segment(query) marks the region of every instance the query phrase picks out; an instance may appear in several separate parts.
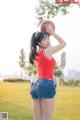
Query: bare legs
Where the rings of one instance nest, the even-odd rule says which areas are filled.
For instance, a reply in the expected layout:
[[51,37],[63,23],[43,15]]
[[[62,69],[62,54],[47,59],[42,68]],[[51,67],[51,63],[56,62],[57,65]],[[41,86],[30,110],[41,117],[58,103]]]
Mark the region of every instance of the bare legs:
[[43,118],[42,120],[52,120],[53,111],[54,105],[54,100],[52,99],[44,99],[41,101],[42,105]]
[[34,113],[34,120],[52,120],[53,113],[54,109],[54,99],[53,98],[51,99],[40,99],[42,100],[38,99],[33,99],[33,103]]
[[34,111],[33,120],[42,120],[41,116],[42,118],[42,110],[41,106],[42,108],[41,104],[41,100],[37,99],[33,99],[33,109]]

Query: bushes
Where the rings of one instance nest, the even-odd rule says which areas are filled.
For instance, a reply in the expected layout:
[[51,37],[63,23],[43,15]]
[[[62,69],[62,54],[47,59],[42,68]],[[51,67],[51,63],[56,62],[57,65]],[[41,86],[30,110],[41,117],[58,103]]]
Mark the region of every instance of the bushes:
[[67,86],[80,86],[80,80],[67,80],[69,81],[64,81],[64,85]]
[[29,80],[22,79],[20,78],[6,78],[2,80],[5,82],[25,82],[23,81],[29,82]]
[[59,81],[59,85],[62,86],[80,86],[80,80],[67,80],[65,81],[64,79],[60,79]]

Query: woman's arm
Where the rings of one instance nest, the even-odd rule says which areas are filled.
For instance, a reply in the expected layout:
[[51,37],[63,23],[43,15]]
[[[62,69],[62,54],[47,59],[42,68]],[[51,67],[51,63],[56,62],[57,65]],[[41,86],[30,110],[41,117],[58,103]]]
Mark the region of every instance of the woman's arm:
[[57,35],[54,31],[52,35],[55,37],[59,44],[55,46],[51,46],[51,47],[45,49],[46,54],[50,56],[55,53],[59,51],[65,47],[66,45],[66,43],[58,34]]

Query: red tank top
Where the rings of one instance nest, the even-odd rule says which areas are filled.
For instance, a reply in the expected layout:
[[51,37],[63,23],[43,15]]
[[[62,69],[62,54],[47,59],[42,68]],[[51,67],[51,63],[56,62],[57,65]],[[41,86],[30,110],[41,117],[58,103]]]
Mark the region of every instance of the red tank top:
[[45,53],[45,49],[42,49],[38,52],[37,53],[35,60],[37,66],[38,76],[39,80],[41,78],[46,78],[50,80],[53,80],[54,78],[54,67],[56,62],[54,58],[52,56],[51,58],[46,55]]

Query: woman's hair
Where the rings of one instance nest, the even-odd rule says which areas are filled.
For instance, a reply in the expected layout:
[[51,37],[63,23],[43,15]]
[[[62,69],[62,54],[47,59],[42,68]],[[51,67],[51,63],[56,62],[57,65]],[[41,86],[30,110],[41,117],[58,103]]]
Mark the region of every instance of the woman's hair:
[[29,60],[31,64],[34,64],[34,60],[36,55],[37,55],[37,47],[38,45],[39,47],[38,42],[41,42],[45,35],[48,35],[48,33],[44,32],[37,32],[33,33],[31,40],[31,47],[30,45],[31,49],[29,56]]

